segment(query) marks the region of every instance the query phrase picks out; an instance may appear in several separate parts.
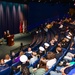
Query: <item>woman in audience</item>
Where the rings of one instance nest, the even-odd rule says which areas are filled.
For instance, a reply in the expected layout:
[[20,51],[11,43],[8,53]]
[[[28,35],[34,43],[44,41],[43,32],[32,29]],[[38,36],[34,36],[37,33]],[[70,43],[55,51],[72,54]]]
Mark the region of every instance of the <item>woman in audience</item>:
[[54,53],[52,52],[48,52],[47,57],[46,59],[41,58],[40,60],[46,63],[46,68],[49,69],[56,63],[56,58]]
[[26,55],[21,55],[19,61],[20,59],[21,64],[20,62],[17,66],[12,66],[11,71],[11,75],[15,75],[13,74],[16,73],[20,71],[22,72],[22,75],[29,75],[29,71],[27,67],[29,65],[28,58]]
[[6,64],[5,65],[4,59],[1,59],[0,62],[0,70],[2,70],[6,68],[7,67],[9,66]]
[[30,67],[29,70],[31,74],[32,75],[43,75],[46,71],[46,63],[42,61],[39,62],[39,67],[37,68]]
[[4,61],[5,63],[11,60],[10,56],[7,54],[6,53]]
[[47,61],[46,66],[49,70],[56,62],[56,58],[54,53],[52,52],[48,52],[47,56],[47,60],[45,61]]
[[38,59],[37,54],[36,52],[32,52],[32,57],[29,61],[30,64],[32,64]]
[[20,57],[25,54],[24,53],[22,50],[19,54],[19,56],[14,59],[13,62],[16,63],[14,62],[19,62],[20,61]]

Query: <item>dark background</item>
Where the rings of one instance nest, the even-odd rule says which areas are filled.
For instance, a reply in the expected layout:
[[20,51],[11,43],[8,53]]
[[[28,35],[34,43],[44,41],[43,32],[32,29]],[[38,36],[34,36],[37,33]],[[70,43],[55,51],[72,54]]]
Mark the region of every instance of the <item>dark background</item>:
[[73,6],[72,4],[66,3],[67,4],[59,3],[45,3],[31,2],[27,4],[20,4],[16,3],[4,2],[0,2],[0,38],[3,37],[3,32],[7,30],[9,30],[11,34],[15,34],[19,33],[19,28],[20,20],[27,20],[27,25],[28,31],[32,30],[36,23],[37,23],[44,20],[49,18],[49,19],[56,16],[61,16],[68,13],[69,12],[69,8]]

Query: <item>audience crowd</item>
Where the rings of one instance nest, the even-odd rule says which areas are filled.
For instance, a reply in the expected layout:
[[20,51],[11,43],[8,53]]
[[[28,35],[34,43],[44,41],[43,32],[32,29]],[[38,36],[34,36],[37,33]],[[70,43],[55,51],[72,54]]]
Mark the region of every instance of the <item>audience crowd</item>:
[[[16,75],[16,73],[20,72],[21,74],[22,75],[43,75],[47,72],[55,65],[56,65],[55,69],[50,71],[49,74],[52,75],[68,75],[66,74],[70,75],[70,73],[74,68],[75,70],[75,46],[74,33],[72,29],[68,26],[65,26],[64,23],[72,23],[72,19],[68,18],[67,18],[63,20],[52,21],[51,23],[45,23],[45,25],[41,25],[36,31],[33,32],[34,36],[37,36],[37,40],[39,38],[46,38],[42,41],[43,40],[38,41],[41,43],[38,44],[34,42],[36,41],[34,37],[33,41],[34,39],[35,41],[32,43],[37,45],[30,45],[28,48],[24,49],[23,47],[23,43],[21,43],[20,49],[18,53],[11,52],[13,53],[10,54],[12,55],[6,54],[4,59],[0,59],[0,71],[6,68],[7,67],[11,67],[10,75]],[[51,34],[50,37],[50,38],[46,35],[49,35],[52,31],[53,36],[51,38]],[[55,64],[59,61],[57,60],[60,60],[58,64],[57,65]],[[4,40],[6,38],[5,34],[4,36]],[[11,60],[11,65],[9,65],[9,63]],[[45,37],[40,37],[40,36],[44,36]],[[62,57],[62,60],[59,59]],[[65,54],[63,57],[64,52]],[[6,34],[6,32],[3,33]],[[49,41],[46,40],[50,39],[49,40]],[[70,48],[67,47],[71,46],[70,47]],[[44,41],[45,40],[47,41]]]

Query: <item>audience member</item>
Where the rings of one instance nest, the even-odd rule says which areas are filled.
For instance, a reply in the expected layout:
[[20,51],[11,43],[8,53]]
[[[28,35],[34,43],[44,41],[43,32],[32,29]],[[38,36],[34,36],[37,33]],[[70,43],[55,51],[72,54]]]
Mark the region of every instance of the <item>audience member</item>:
[[20,57],[25,54],[24,53],[22,50],[19,54],[19,56],[14,59],[13,62],[19,62],[20,61]]
[[56,63],[56,58],[54,53],[52,52],[48,52],[47,57],[46,59],[42,58],[40,60],[46,63],[46,68],[49,69]]
[[7,67],[8,67],[7,63],[6,65],[3,58],[2,60],[1,58],[0,63],[0,71],[6,68]]
[[57,47],[56,49],[56,53],[55,53],[57,61],[63,54],[63,52],[61,47]]
[[32,57],[29,61],[30,64],[32,64],[38,59],[37,54],[36,52],[32,52]]
[[50,45],[48,43],[44,43],[44,47],[47,53],[49,50]]
[[7,54],[6,53],[4,61],[5,63],[11,60],[10,56]]
[[31,54],[32,52],[32,50],[29,46],[27,53]]
[[39,67],[37,68],[30,67],[29,70],[31,74],[32,75],[43,75],[46,71],[46,63],[45,63],[42,61],[39,62]]
[[45,51],[44,47],[40,46],[38,52],[38,56],[40,57],[44,55],[45,53]]

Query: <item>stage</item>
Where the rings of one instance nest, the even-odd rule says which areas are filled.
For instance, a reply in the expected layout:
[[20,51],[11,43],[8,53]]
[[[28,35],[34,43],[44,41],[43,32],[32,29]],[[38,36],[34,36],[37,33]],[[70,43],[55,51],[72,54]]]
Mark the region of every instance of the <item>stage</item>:
[[13,46],[9,46],[5,43],[4,42],[1,46],[0,44],[0,59],[4,57],[6,53],[7,54],[10,54],[10,51],[15,51],[15,52],[19,51],[20,43],[22,42],[25,47],[26,45],[27,47],[28,43],[29,45],[32,39],[30,36],[32,35],[29,33],[25,33],[23,34],[15,34],[14,37],[14,45]]

